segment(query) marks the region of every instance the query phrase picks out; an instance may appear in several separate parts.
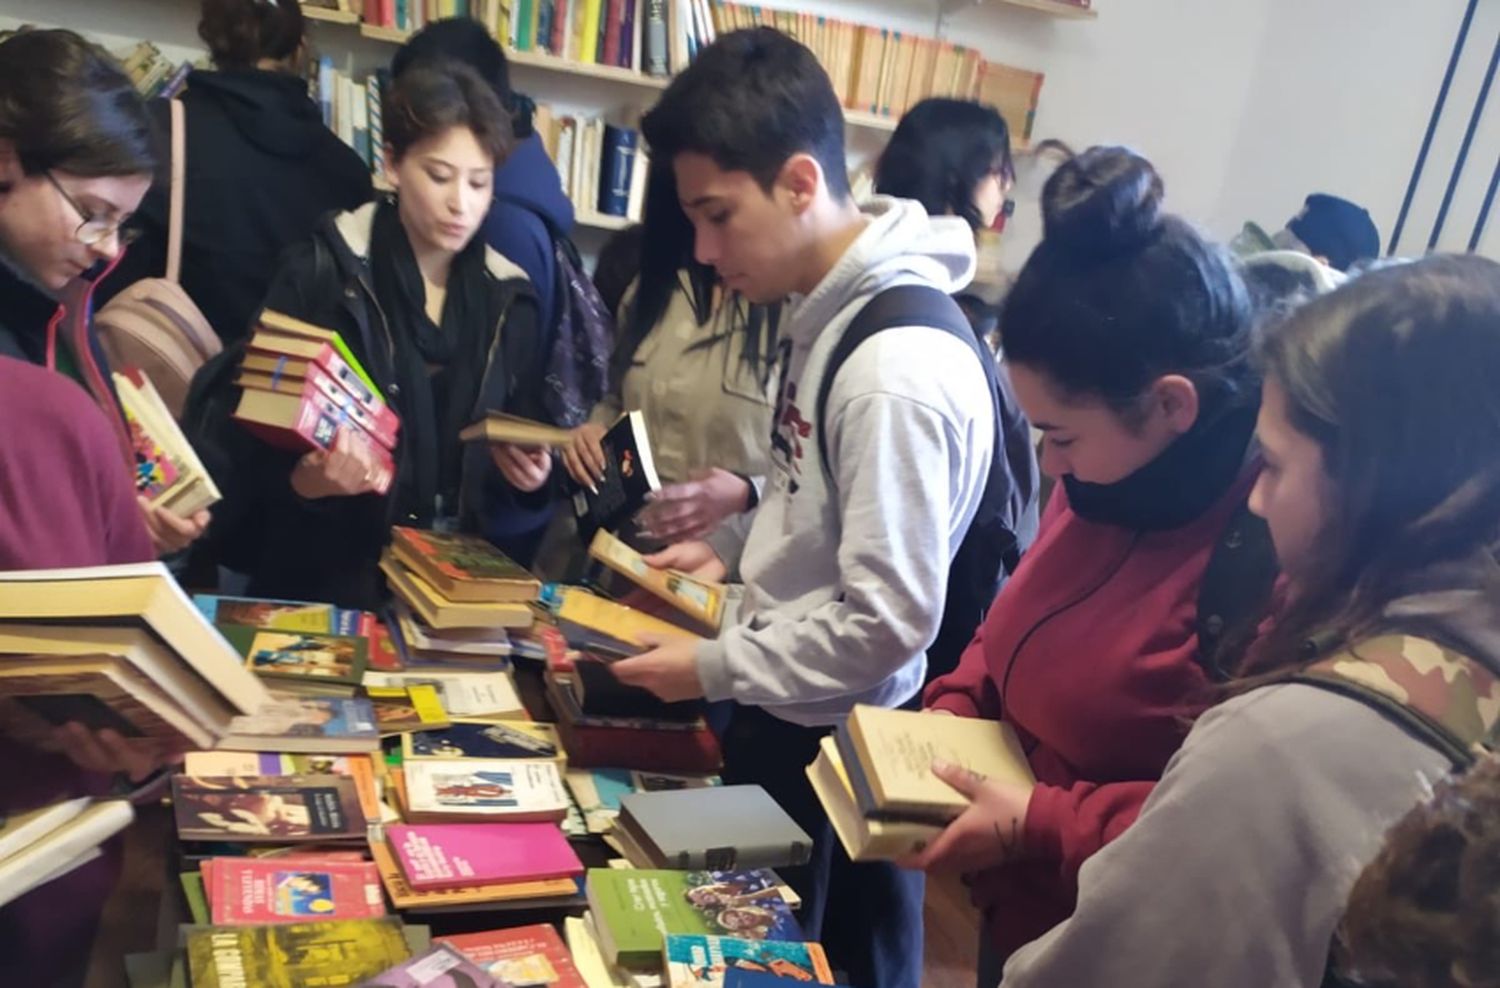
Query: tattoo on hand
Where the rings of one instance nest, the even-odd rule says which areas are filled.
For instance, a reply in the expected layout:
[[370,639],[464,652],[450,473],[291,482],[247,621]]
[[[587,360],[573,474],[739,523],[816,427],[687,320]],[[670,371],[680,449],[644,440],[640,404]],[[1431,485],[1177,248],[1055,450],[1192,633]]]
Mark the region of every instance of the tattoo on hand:
[[1009,834],[1006,833],[1001,821],[995,821],[993,825],[996,837],[1004,854],[1009,857],[1020,848],[1021,838],[1019,819],[1013,817],[1010,821]]

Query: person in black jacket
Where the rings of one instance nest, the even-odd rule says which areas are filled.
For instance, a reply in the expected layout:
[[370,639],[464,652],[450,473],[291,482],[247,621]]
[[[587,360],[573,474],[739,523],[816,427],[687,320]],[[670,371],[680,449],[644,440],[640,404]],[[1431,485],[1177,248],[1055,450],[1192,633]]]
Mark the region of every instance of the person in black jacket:
[[[325,214],[354,208],[372,198],[370,170],[326,125],[299,72],[305,53],[304,18],[297,0],[203,0],[198,32],[210,50],[217,71],[191,72],[182,100],[186,113],[186,173],[182,286],[226,345],[246,335],[270,284],[280,254],[286,247],[308,237]],[[137,213],[142,236],[109,284],[114,293],[143,278],[160,277],[165,269],[168,233],[169,172],[165,167]],[[170,104],[162,99],[149,106],[160,134],[170,133]]]
[[266,307],[338,332],[401,418],[394,484],[386,495],[375,494],[377,453],[346,428],[330,451],[299,455],[268,447],[228,420],[240,394],[232,382],[244,348],[232,347],[206,365],[195,380],[186,421],[226,496],[209,536],[217,562],[250,575],[249,593],[369,608],[380,604],[379,556],[393,525],[475,529],[480,509],[490,515],[504,501],[518,512],[533,506],[505,484],[484,446],[461,444],[460,428],[493,409],[539,419],[542,378],[536,295],[522,271],[478,238],[489,205],[494,169],[512,146],[510,126],[492,89],[471,69],[453,62],[432,62],[409,70],[394,83],[387,99],[388,163],[397,194],[328,219],[308,241],[288,251],[265,299]]

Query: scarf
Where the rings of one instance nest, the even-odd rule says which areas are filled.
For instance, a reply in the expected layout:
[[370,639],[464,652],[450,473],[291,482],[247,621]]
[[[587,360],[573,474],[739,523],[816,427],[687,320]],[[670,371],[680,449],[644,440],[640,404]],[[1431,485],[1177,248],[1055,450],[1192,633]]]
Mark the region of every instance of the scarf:
[[440,519],[457,513],[464,451],[457,434],[471,420],[480,392],[490,347],[499,315],[486,270],[485,243],[478,235],[454,257],[450,267],[440,325],[427,316],[424,281],[394,199],[386,199],[376,209],[371,236],[370,263],[373,287],[395,346],[396,406],[402,420],[403,467],[398,484],[397,506],[402,515],[415,514],[417,527],[431,527]]
[[1063,480],[1071,510],[1086,520],[1139,531],[1168,531],[1187,524],[1201,516],[1233,484],[1243,466],[1258,412],[1259,399],[1247,405],[1230,405],[1211,417],[1201,419],[1154,459],[1120,481],[1109,484],[1086,483],[1068,475]]

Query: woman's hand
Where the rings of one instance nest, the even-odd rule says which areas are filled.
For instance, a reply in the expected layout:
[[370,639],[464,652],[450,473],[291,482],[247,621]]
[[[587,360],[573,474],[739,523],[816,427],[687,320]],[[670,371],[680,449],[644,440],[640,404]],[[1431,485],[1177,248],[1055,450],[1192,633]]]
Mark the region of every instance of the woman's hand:
[[539,447],[529,447],[506,443],[497,443],[490,446],[492,460],[510,485],[525,493],[535,492],[545,485],[551,473],[553,460],[550,450]]
[[337,496],[354,496],[374,492],[379,486],[381,470],[369,441],[353,434],[348,428],[339,428],[332,449],[309,452],[299,460],[291,475],[291,487],[302,498],[311,500]]
[[970,806],[946,827],[921,853],[898,861],[899,866],[918,870],[966,873],[982,871],[1015,859],[1020,852],[1021,835],[1031,793],[1028,787],[994,781],[962,767],[943,762],[933,762],[933,774],[970,799]]
[[751,484],[741,476],[719,468],[694,471],[690,481],[666,486],[652,494],[638,518],[650,537],[669,543],[702,538],[714,531],[727,517],[744,512],[750,503]]
[[688,541],[674,544],[660,552],[642,558],[648,565],[661,569],[671,569],[705,581],[722,582],[727,576],[727,566],[710,544],[704,541]]
[[564,465],[570,475],[578,484],[593,489],[603,479],[606,463],[601,441],[607,430],[601,425],[589,422],[572,429],[572,443],[561,452]]
[[211,514],[207,509],[201,510],[188,518],[180,518],[164,507],[152,507],[146,498],[140,496],[139,500],[157,556],[167,556],[185,549],[203,535],[211,521]]
[[49,742],[42,747],[64,754],[79,767],[87,771],[103,774],[124,774],[133,782],[139,782],[164,765],[179,763],[184,753],[155,739],[126,738],[110,728],[94,731],[76,722],[70,722],[54,729]]

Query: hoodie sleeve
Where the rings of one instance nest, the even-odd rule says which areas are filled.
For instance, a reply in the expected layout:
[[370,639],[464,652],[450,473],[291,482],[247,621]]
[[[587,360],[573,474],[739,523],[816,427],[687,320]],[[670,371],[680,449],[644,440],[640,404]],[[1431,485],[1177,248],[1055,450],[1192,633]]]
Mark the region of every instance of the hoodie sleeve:
[[977,413],[961,428],[940,401],[952,401],[958,408],[989,409],[987,386],[976,365],[973,375],[952,375],[945,383],[947,398],[868,388],[841,402],[842,380],[884,380],[876,365],[904,351],[898,346],[862,349],[852,355],[830,397],[829,439],[837,472],[839,594],[800,619],[738,625],[698,649],[699,671],[708,697],[766,706],[825,699],[869,689],[888,678],[931,644],[938,630],[949,564],[952,518],[961,490],[977,498],[989,465],[986,456],[975,454],[968,430],[992,435],[991,416]]
[[1065,988],[1095,984],[1198,985],[1234,988],[1321,984],[1332,936],[1356,876],[1378,849],[1384,830],[1422,796],[1427,782],[1449,770],[1442,756],[1363,703],[1309,685],[1270,686],[1220,706],[1200,719],[1133,827],[1082,866],[1077,909],[1069,920],[1012,956],[1004,971],[1004,988]]
[[994,684],[990,679],[984,645],[986,625],[981,625],[974,638],[965,649],[954,671],[933,680],[924,691],[923,703],[926,708],[947,711],[959,716],[997,719],[1000,712]]

